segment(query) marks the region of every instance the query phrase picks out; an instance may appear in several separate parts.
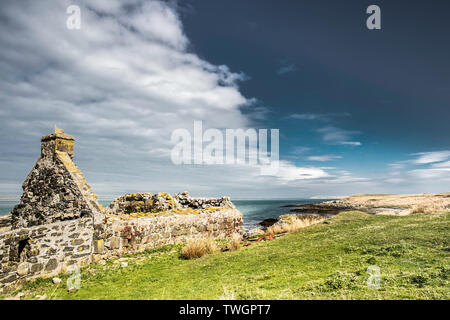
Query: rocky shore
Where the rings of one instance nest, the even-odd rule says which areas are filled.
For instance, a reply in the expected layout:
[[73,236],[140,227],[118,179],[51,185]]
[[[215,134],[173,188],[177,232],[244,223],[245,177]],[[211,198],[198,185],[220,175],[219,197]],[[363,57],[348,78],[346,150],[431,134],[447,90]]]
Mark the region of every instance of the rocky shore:
[[438,194],[408,194],[404,195],[386,194],[363,194],[355,195],[336,200],[326,201],[317,203],[297,204],[293,204],[282,206],[291,212],[291,214],[265,220],[259,223],[260,227],[251,229],[245,231],[245,235],[250,236],[257,234],[261,234],[267,231],[272,225],[283,224],[287,217],[299,217],[314,214],[325,218],[346,211],[361,211],[369,214],[388,215],[404,216],[418,213],[450,211],[450,193],[440,193]]
[[344,211],[360,211],[372,214],[399,215],[407,215],[415,213],[430,212],[450,211],[450,193],[441,193],[439,194],[415,194],[399,195],[377,194],[372,195],[370,194],[355,195],[336,200],[310,204],[289,205],[284,207],[291,208],[290,212],[301,213],[308,213],[324,215],[334,215]]

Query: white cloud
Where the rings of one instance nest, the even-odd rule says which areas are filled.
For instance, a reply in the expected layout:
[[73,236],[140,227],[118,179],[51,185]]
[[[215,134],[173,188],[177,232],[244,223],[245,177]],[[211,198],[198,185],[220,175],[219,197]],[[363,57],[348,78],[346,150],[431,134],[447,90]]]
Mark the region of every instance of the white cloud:
[[431,165],[434,168],[450,168],[450,161],[446,161],[446,162],[435,163]]
[[291,153],[294,154],[298,155],[306,153],[312,149],[310,147],[298,146],[297,146],[292,149]]
[[306,158],[307,160],[314,161],[320,161],[322,162],[329,161],[342,158],[341,156],[335,155],[322,155],[320,156],[310,156]]
[[405,167],[405,162],[394,162],[396,163],[391,163],[387,165],[392,169],[396,170],[401,169]]
[[289,116],[289,118],[301,120],[314,120],[321,119],[321,115],[317,114],[309,113],[305,113],[301,114],[293,114]]
[[357,141],[339,141],[338,144],[344,145],[357,146],[361,146],[362,144],[361,142]]
[[280,161],[279,170],[275,176],[281,180],[284,181],[305,180],[310,179],[316,179],[325,178],[330,176],[326,171],[320,168],[314,167],[298,167],[292,163],[288,161]]
[[442,151],[428,152],[424,152],[413,154],[420,156],[412,161],[412,163],[417,164],[426,164],[444,161],[450,158],[450,151],[446,150]]
[[323,141],[333,144],[346,145],[356,146],[360,146],[362,142],[356,141],[350,141],[353,135],[359,134],[359,131],[351,131],[339,128],[332,126],[326,126],[328,127],[323,127],[317,130],[317,131],[323,135]]
[[[183,30],[181,22],[175,10],[161,1],[130,1],[125,5],[122,1],[79,1],[82,21],[80,30],[66,29],[66,9],[71,3],[67,1],[29,1],[25,4],[12,2],[2,5],[2,15],[9,18],[0,20],[0,45],[5,49],[0,52],[0,100],[2,104],[1,133],[0,143],[3,150],[26,147],[35,151],[28,161],[28,171],[37,153],[39,137],[48,133],[56,123],[76,138],[76,162],[92,173],[93,185],[102,180],[101,173],[110,172],[110,179],[119,180],[126,187],[138,181],[124,181],[119,177],[121,173],[141,172],[141,177],[133,178],[150,180],[149,187],[164,178],[167,172],[180,175],[185,169],[172,166],[169,157],[171,132],[177,128],[191,128],[195,119],[203,119],[206,127],[232,128],[248,126],[251,120],[240,112],[241,106],[253,103],[239,92],[237,81],[244,79],[244,74],[231,72],[228,67],[212,65],[186,49],[189,42]],[[1,165],[2,181],[21,180],[26,172],[16,172],[3,161]],[[18,150],[2,153],[0,160],[9,160]]]
[[439,179],[439,181],[442,181],[447,178],[447,179],[450,178],[450,168],[443,168],[437,169],[433,168],[430,168],[426,169],[417,169],[409,171],[409,174],[416,178],[423,179]]
[[289,181],[312,180],[330,176],[323,168],[299,167],[287,161],[281,161],[279,174],[271,177],[262,177],[258,166],[241,165],[203,166],[175,166],[170,162],[171,132],[179,127],[192,131],[194,120],[203,120],[204,128],[248,128],[254,119],[263,119],[268,112],[267,108],[255,107],[247,114],[241,113],[241,107],[255,104],[255,99],[245,97],[239,92],[238,82],[249,78],[243,74],[231,71],[226,65],[214,66],[188,50],[189,41],[176,11],[164,2],[135,0],[124,3],[118,0],[77,1],[81,9],[81,30],[66,29],[67,9],[71,1],[29,1],[25,4],[10,1],[2,6],[2,15],[9,18],[0,20],[0,101],[2,105],[0,124],[0,173],[5,186],[16,186],[9,191],[0,188],[1,193],[20,193],[19,186],[39,154],[39,137],[47,133],[57,124],[76,138],[75,161],[98,194],[118,194],[130,191],[156,191],[178,192],[186,189],[197,195],[214,196],[233,193],[247,196],[265,189],[275,189]]
[[[81,8],[82,25],[80,30],[67,30],[66,25],[66,7],[74,3],[70,1],[11,1],[2,3],[0,26],[0,140],[0,194],[19,194],[22,182],[38,157],[40,136],[48,134],[55,124],[76,137],[75,161],[97,193],[103,195],[143,191],[156,192],[160,191],[175,192],[187,190],[198,196],[219,196],[225,194],[242,198],[305,197],[316,194],[376,192],[391,192],[385,186],[364,177],[353,176],[348,172],[339,172],[329,167],[304,166],[288,161],[280,161],[280,170],[275,176],[260,176],[260,167],[247,165],[177,166],[170,163],[170,135],[174,129],[185,128],[192,131],[194,120],[203,120],[204,128],[248,128],[256,120],[264,119],[269,110],[263,107],[254,107],[255,99],[243,96],[239,89],[239,82],[249,78],[238,70],[232,71],[225,65],[213,65],[192,52],[177,11],[164,2],[131,0],[126,3],[118,0],[77,1]],[[319,129],[326,143],[339,145],[362,145],[352,137],[359,133],[330,126]],[[317,121],[332,118],[331,114],[318,116],[311,115],[298,117]],[[301,155],[310,150],[305,146],[293,151]],[[248,113],[240,111],[247,105]]]

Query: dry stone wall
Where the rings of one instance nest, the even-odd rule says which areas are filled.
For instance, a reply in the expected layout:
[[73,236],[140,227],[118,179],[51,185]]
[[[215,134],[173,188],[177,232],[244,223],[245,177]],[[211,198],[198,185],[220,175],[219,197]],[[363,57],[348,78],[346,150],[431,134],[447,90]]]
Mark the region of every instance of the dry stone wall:
[[186,191],[172,196],[166,193],[162,192],[156,194],[148,193],[128,193],[117,198],[112,202],[107,210],[107,214],[116,215],[127,214],[140,212],[145,213],[152,213],[170,210],[197,209],[216,208],[235,208],[229,197],[215,198],[198,198],[190,197],[188,192]]
[[170,244],[180,244],[192,239],[201,238],[226,238],[231,236],[236,233],[243,233],[243,226],[242,215],[238,210],[230,208],[224,208],[223,210],[209,213],[192,214],[184,215],[177,214],[165,216],[146,217],[127,220],[109,220],[104,224],[95,225],[94,238],[94,260],[107,259],[112,256],[118,256]]
[[68,268],[77,267],[120,256],[170,244],[180,244],[196,238],[227,238],[234,234],[243,232],[242,214],[237,210],[232,208],[225,208],[221,210],[209,213],[189,214],[177,214],[162,216],[135,218],[127,220],[106,219],[101,223],[94,225],[91,218],[84,218],[26,228],[16,229],[0,234],[0,291],[7,291],[22,281],[39,276],[51,276],[61,272],[66,272]]
[[52,275],[62,272],[66,272],[68,268],[82,266],[90,263],[91,259],[93,231],[91,218],[83,218],[64,222],[60,222],[27,228],[13,230],[0,234],[0,292],[2,288],[7,289],[9,285],[20,283],[21,281],[43,275]]
[[0,216],[0,233],[2,233],[10,230],[11,228],[11,214],[7,214],[9,215]]

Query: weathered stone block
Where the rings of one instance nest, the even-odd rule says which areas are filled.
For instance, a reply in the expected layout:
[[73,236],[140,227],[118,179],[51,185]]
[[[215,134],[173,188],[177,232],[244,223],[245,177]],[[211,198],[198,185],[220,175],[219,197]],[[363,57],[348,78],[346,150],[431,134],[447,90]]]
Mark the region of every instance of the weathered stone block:
[[54,270],[57,269],[58,265],[58,263],[57,259],[53,258],[51,259],[50,259],[47,263],[45,267],[45,271],[49,271],[49,272]]
[[36,264],[32,264],[30,270],[31,273],[35,273],[40,272],[43,268],[44,267],[42,263],[34,263]]
[[120,238],[118,237],[112,237],[111,240],[111,249],[119,249],[120,247]]
[[93,243],[94,249],[94,253],[100,254],[103,253],[104,249],[104,243],[103,239],[99,239],[101,240],[94,240]]
[[1,283],[6,284],[10,283],[16,280],[17,279],[17,275],[15,273],[11,274],[1,280],[0,279]]
[[73,239],[75,240],[71,240],[71,244],[76,246],[80,245],[84,243],[84,240],[82,239]]
[[29,270],[29,263],[25,262],[21,263],[20,263],[17,268],[17,274],[20,276],[24,276],[28,274]]

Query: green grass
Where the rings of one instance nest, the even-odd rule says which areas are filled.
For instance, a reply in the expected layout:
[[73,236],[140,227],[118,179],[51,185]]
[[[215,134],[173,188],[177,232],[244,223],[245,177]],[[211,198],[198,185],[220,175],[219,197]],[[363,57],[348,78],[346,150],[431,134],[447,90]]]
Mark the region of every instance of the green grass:
[[[142,253],[128,260],[128,267],[123,268],[112,260],[105,265],[92,265],[82,269],[82,288],[74,293],[68,293],[64,276],[61,285],[53,285],[50,279],[41,279],[28,283],[21,289],[27,299],[35,299],[38,294],[47,294],[47,298],[78,299],[217,299],[227,297],[238,299],[449,299],[450,213],[422,214],[401,217],[368,215],[360,212],[346,212],[329,219],[330,223],[314,225],[272,241],[260,242],[233,252],[218,253],[195,260],[185,260],[180,257],[181,246],[172,246]],[[380,268],[381,280],[379,289],[368,289],[366,282],[369,276],[366,269],[373,264]]]

